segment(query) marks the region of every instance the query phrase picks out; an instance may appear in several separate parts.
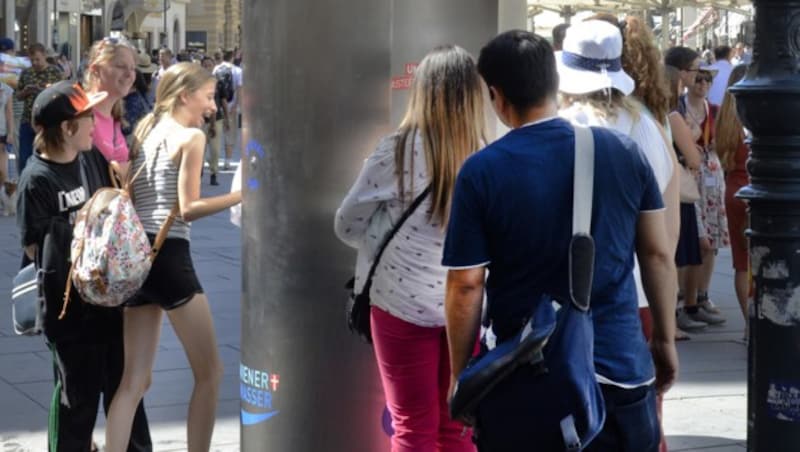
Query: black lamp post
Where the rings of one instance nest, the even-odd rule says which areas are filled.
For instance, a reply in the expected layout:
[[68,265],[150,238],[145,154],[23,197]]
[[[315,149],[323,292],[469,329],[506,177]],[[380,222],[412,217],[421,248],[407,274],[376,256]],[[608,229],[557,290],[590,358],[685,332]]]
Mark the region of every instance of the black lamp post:
[[749,201],[750,223],[750,256],[755,287],[754,302],[750,312],[748,383],[748,450],[760,452],[800,451],[800,4],[784,0],[754,0],[756,26],[753,61],[744,80],[732,88],[743,124],[752,132],[750,159],[747,166],[752,182],[737,195]]

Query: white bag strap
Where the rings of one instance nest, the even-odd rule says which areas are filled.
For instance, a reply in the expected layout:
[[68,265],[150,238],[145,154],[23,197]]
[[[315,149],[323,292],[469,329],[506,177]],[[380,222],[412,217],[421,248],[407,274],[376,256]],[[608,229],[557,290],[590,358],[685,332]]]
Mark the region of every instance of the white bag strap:
[[575,137],[575,155],[573,197],[573,235],[582,233],[590,236],[593,197],[594,162],[595,163],[593,134],[589,127],[574,125]]

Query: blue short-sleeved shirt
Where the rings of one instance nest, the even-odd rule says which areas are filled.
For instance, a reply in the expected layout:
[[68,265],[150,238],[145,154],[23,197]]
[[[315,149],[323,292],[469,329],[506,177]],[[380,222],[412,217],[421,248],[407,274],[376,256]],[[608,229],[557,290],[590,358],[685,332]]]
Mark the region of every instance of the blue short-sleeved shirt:
[[[488,267],[487,291],[489,320],[500,341],[516,333],[542,294],[568,300],[568,250],[572,232],[574,153],[574,130],[566,120],[553,119],[514,130],[469,158],[459,173],[454,192],[442,263],[451,268]],[[592,128],[595,144],[595,172],[592,229],[596,250],[592,296],[592,307],[595,332],[595,359],[598,374],[619,385],[639,385],[653,379],[653,364],[640,326],[635,285],[632,273],[637,222],[641,212],[663,209],[663,202],[655,178],[641,151],[634,142],[609,129]]]

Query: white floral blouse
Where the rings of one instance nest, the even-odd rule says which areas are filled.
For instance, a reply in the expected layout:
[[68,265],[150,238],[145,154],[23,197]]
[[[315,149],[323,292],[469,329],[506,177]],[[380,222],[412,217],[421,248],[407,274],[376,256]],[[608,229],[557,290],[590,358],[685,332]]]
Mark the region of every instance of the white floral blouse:
[[[395,148],[400,136],[396,133],[382,139],[373,154],[368,157],[356,181],[337,211],[334,228],[339,239],[348,245],[358,249],[356,268],[356,289],[362,288],[380,243],[412,202],[429,184],[426,159],[421,136],[407,140],[405,156],[404,189],[407,195],[405,203],[400,200],[395,160]],[[400,229],[386,249],[374,276],[370,295],[372,304],[396,317],[419,326],[435,327],[444,326],[444,300],[447,269],[441,266],[444,237],[442,225],[430,219],[431,200],[428,196]]]

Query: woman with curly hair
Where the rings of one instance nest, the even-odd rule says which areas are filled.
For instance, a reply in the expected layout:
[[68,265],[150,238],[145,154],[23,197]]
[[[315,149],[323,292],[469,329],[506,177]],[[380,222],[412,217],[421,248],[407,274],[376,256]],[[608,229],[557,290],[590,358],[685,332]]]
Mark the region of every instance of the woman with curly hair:
[[[655,45],[653,33],[641,19],[635,16],[628,16],[622,21],[611,20],[604,14],[598,18],[617,24],[622,34],[622,68],[633,80],[635,84],[634,90],[629,97],[638,108],[639,113],[658,128],[671,165],[668,185],[662,189],[670,248],[674,253],[680,234],[680,212],[678,160],[672,148],[672,132],[668,118],[670,110],[669,100],[670,96],[669,88],[661,59],[661,53]],[[649,341],[652,335],[652,318],[646,295],[643,291],[638,265],[634,272],[636,279],[636,286],[639,297],[639,315],[645,335]],[[658,451],[667,452],[667,444],[663,435],[664,429],[662,425],[661,429],[662,435]],[[662,397],[658,396],[658,415],[661,420]],[[682,332],[676,332],[676,339],[682,339],[688,336]],[[673,286],[678,287],[677,278]]]
[[[671,249],[675,250],[678,242],[680,226],[679,187],[676,156],[672,149],[671,132],[668,119],[669,107],[669,90],[661,60],[660,51],[655,47],[652,33],[639,17],[630,16],[620,23],[613,15],[601,13],[589,19],[603,20],[619,28],[623,38],[622,61],[623,70],[632,78],[635,84],[634,90],[627,99],[634,107],[634,111],[648,122],[652,122],[657,130],[657,138],[662,142],[659,146],[669,150],[665,156],[670,165],[658,165],[656,158],[648,158],[655,172],[660,168],[665,172],[661,177],[666,183],[661,187],[666,209],[665,214]],[[638,277],[638,264],[635,271],[641,318],[645,334],[649,339],[652,325],[647,300]],[[652,155],[654,145],[639,142],[640,146]],[[635,140],[632,127],[628,135]]]

